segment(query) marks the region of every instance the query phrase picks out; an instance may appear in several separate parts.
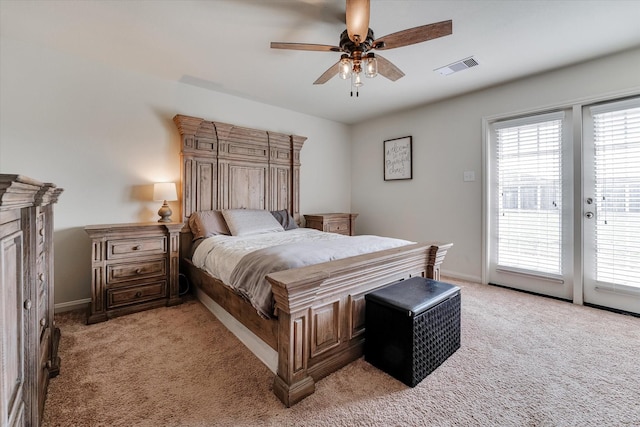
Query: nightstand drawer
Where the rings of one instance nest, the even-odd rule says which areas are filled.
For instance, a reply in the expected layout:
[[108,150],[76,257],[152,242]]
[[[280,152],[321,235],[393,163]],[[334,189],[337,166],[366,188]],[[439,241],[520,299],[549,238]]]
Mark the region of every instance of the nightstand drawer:
[[159,236],[155,237],[132,239],[112,240],[107,242],[107,259],[112,259],[127,258],[132,256],[140,256],[158,254],[163,254],[167,252],[167,240],[165,236]]
[[342,234],[349,235],[350,233],[350,223],[347,221],[329,221],[325,230],[329,232]]
[[159,276],[166,276],[166,258],[158,258],[158,259],[146,261],[139,261],[128,263],[109,264],[107,267],[107,284],[114,284],[133,280],[144,279]]
[[107,308],[110,309],[131,304],[136,304],[166,297],[166,281],[164,280],[133,287],[112,289],[107,290]]

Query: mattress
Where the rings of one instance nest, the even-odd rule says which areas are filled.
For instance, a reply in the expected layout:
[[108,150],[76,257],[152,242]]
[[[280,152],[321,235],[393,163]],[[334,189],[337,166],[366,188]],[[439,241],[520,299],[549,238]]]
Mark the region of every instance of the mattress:
[[270,273],[335,260],[415,243],[407,240],[370,235],[348,236],[305,228],[298,229],[245,236],[235,236],[217,235],[204,239],[195,250],[192,260],[195,265],[229,286],[248,300],[264,318],[275,316],[271,287],[265,277]]

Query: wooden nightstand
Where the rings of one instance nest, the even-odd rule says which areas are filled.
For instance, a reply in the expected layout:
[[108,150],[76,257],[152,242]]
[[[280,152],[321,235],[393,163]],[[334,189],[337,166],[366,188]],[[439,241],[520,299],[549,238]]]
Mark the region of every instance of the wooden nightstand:
[[321,231],[337,233],[340,234],[353,236],[355,233],[355,220],[358,215],[357,213],[325,213],[323,214],[316,214],[304,215],[306,227],[316,229]]
[[88,324],[104,321],[112,317],[128,314],[155,307],[175,305],[182,302],[179,293],[179,233],[183,226],[182,223],[156,223],[115,224],[86,226],[85,230],[92,240],[92,300],[89,307]]

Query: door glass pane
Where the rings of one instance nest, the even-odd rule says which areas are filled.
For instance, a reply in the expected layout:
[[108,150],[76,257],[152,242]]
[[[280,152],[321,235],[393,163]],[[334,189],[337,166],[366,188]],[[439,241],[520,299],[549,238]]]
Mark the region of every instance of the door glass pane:
[[537,272],[553,275],[562,274],[562,150],[562,114],[555,114],[551,120],[550,115],[540,116],[537,121],[531,117],[526,124],[496,124],[494,128],[497,145],[496,152],[497,156],[496,163],[498,187],[497,232],[497,264],[499,268],[504,268]]
[[631,108],[614,111],[598,112],[599,108],[593,107],[594,144],[595,197],[596,205],[595,244],[596,281],[600,282],[640,287],[640,108]]

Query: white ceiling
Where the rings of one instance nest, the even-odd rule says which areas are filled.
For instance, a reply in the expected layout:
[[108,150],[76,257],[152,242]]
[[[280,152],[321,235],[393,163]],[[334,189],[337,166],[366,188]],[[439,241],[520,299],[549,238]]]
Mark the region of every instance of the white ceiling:
[[[278,50],[269,48],[270,41],[311,43],[337,45],[344,26],[345,1],[341,0],[318,1],[314,0],[285,1],[233,0],[193,1],[167,0],[103,1],[28,1],[0,0],[1,37],[34,43],[113,66],[230,94],[336,121],[350,123],[471,91],[623,50],[640,46],[640,1],[507,1],[371,1],[370,26],[378,37],[408,28],[449,19],[453,19],[453,34],[436,40],[382,52],[383,56],[404,71],[406,76],[395,82],[379,77],[365,81],[358,98],[350,98],[348,82],[335,77],[323,86],[312,82],[339,59],[339,53]],[[432,70],[473,55],[480,65],[448,76],[442,76]],[[629,64],[640,69],[640,64]]]

